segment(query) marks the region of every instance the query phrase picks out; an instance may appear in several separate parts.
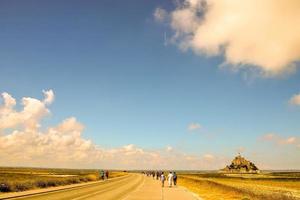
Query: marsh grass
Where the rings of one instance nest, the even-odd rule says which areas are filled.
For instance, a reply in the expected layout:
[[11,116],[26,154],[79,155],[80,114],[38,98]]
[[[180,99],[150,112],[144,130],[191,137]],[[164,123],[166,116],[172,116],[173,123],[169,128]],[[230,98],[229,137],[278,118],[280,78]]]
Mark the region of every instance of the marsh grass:
[[[16,192],[34,189],[41,188],[45,188],[58,186],[67,185],[99,180],[99,175],[97,170],[86,170],[64,169],[50,169],[28,168],[0,168],[0,192]],[[110,178],[126,175],[122,172],[112,171],[114,172],[110,172]]]
[[294,200],[299,199],[300,191],[300,187],[299,176],[292,174],[290,177],[289,174],[281,175],[277,176],[276,174],[253,175],[254,178],[251,178],[251,175],[247,175],[247,178],[240,176],[233,177],[222,174],[208,174],[183,174],[179,175],[179,184],[183,185],[199,195],[205,199],[211,200],[216,199],[234,199],[241,199],[245,200],[249,199],[254,200],[258,199],[273,200]]

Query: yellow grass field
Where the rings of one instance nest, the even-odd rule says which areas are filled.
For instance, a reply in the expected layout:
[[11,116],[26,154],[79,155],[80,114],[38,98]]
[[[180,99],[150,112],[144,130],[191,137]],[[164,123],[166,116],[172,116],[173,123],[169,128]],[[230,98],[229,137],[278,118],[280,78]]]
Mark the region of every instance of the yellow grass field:
[[[42,188],[52,187],[64,185],[75,184],[83,182],[95,181],[99,180],[99,170],[69,169],[54,169],[32,168],[8,168],[0,167],[0,193],[7,192],[15,192],[29,190],[33,189]],[[109,178],[112,178],[122,176],[126,174],[126,172],[114,171],[109,171]]]
[[251,199],[257,200],[261,199],[268,200],[293,200],[300,199],[300,173],[270,173],[254,174],[221,174],[217,173],[179,174],[178,183],[196,193],[204,199],[211,200],[232,200]]

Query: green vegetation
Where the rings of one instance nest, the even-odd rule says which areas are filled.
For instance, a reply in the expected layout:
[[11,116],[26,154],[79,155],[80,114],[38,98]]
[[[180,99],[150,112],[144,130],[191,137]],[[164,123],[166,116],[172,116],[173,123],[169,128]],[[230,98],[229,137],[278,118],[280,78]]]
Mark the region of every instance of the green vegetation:
[[179,184],[185,186],[205,199],[211,200],[216,199],[240,199],[249,199],[254,200],[258,199],[273,200],[293,200],[300,199],[300,173],[294,172],[268,172],[257,174],[231,174],[213,173],[197,173],[191,174],[183,173],[179,174]]
[[[79,183],[91,181],[95,181],[99,180],[99,175],[97,170],[88,170],[66,169],[54,169],[32,168],[0,168],[0,192],[15,192],[22,191],[39,188],[43,188],[59,186]],[[121,172],[113,171],[109,173],[111,178],[124,175],[125,174]]]

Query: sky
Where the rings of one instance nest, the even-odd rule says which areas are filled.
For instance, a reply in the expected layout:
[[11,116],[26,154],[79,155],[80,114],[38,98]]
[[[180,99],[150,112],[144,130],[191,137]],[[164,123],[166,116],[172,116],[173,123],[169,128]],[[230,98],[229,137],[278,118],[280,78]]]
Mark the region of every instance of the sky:
[[239,152],[262,169],[300,169],[300,72],[299,67],[300,53],[299,2],[295,0],[280,0],[275,3],[271,0],[258,1],[246,0],[243,5],[234,0],[183,0],[179,1],[163,0],[130,0],[126,1],[104,0],[99,1],[57,0],[46,1],[30,0],[24,1],[2,0],[0,7],[0,165],[8,166],[135,169],[219,169],[225,167]]

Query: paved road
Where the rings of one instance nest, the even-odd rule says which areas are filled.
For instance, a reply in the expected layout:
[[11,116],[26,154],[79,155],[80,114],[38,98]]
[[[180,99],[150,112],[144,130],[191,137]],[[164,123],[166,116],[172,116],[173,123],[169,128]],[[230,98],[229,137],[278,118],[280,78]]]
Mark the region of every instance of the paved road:
[[[122,200],[201,200],[201,198],[193,194],[186,189],[182,187],[178,186],[174,187],[166,187],[162,188],[160,183],[158,180],[154,180],[150,177],[145,177],[144,180],[144,184],[141,185],[138,189],[131,193],[125,198]],[[167,182],[164,183],[167,184]]]
[[167,187],[162,189],[159,182],[149,177],[144,176],[139,174],[130,174],[130,175],[118,178],[108,181],[100,182],[96,183],[73,188],[68,188],[63,190],[44,192],[46,193],[32,195],[23,197],[13,198],[8,199],[29,200],[99,200],[165,200],[196,200],[196,198],[190,193],[182,188],[178,187],[168,188]]

